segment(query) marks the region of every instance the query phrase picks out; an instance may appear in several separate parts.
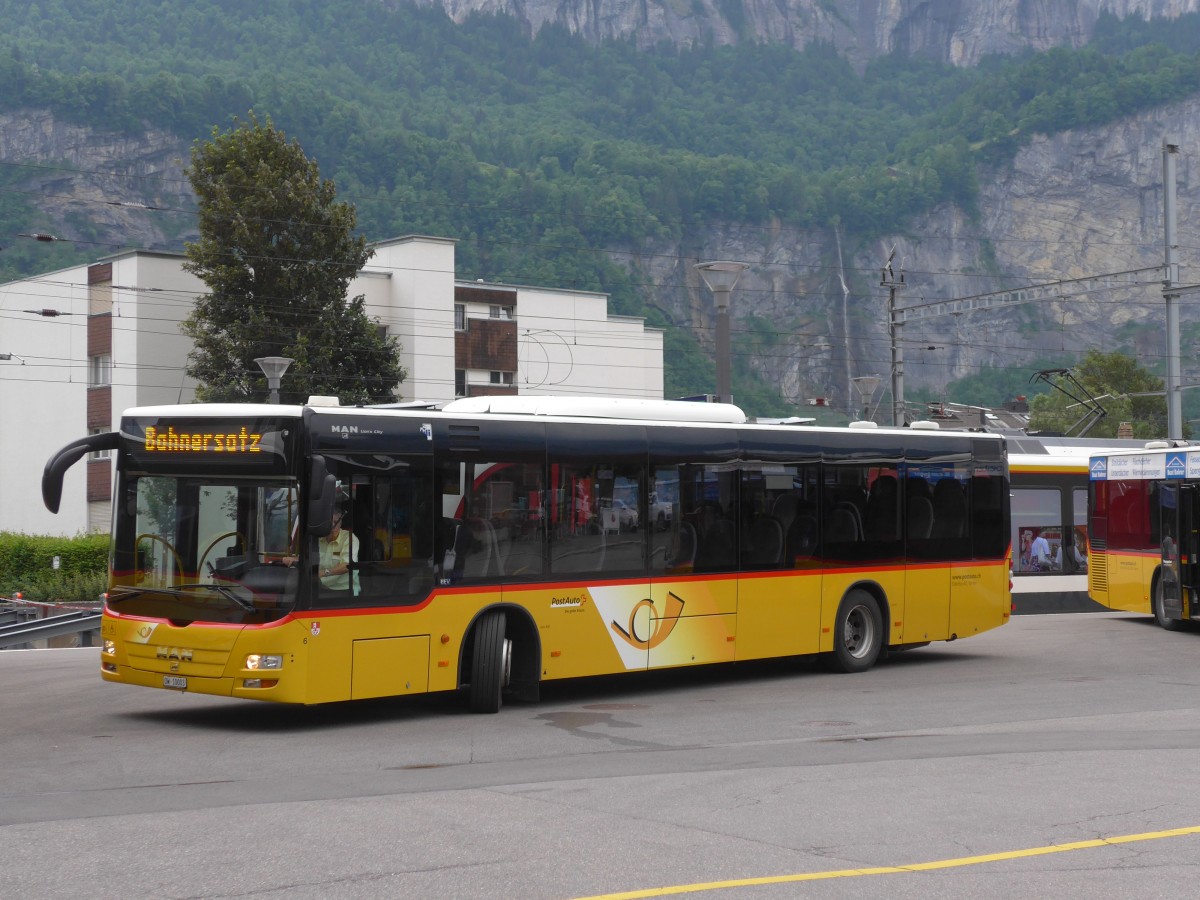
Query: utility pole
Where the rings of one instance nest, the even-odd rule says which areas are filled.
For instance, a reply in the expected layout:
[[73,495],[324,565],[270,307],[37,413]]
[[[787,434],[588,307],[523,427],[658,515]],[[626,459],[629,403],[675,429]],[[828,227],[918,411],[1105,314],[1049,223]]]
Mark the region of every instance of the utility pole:
[[1163,295],[1166,306],[1166,388],[1168,430],[1167,437],[1170,441],[1183,439],[1182,417],[1179,300],[1180,295],[1175,289],[1178,282],[1176,189],[1175,178],[1175,156],[1179,151],[1178,144],[1166,138],[1163,143],[1164,225],[1165,267],[1163,282]]
[[882,271],[880,285],[889,289],[888,311],[889,334],[891,350],[891,360],[892,426],[900,427],[906,424],[906,414],[904,394],[903,363],[903,349],[900,335],[904,322],[897,320],[896,311],[897,291],[903,288],[905,279],[903,265],[901,265],[898,280],[892,264],[895,254],[894,244]]

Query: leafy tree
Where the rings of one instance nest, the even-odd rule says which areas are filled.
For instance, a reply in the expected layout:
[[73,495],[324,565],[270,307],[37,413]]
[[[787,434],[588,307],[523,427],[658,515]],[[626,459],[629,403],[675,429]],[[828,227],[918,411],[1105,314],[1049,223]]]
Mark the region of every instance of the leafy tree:
[[[1120,422],[1131,422],[1135,438],[1163,437],[1166,433],[1167,413],[1162,380],[1139,366],[1133,358],[1120,352],[1106,353],[1090,349],[1079,364],[1071,368],[1071,374],[1088,393],[1100,403],[1108,414],[1088,432],[1088,437],[1116,437]],[[1061,391],[1051,391],[1032,398],[1030,405],[1030,430],[1065,433],[1084,416],[1085,410]]]
[[252,113],[250,122],[239,122],[223,133],[214,128],[211,141],[195,143],[188,175],[199,202],[199,241],[187,244],[184,268],[206,282],[211,292],[199,298],[183,329],[195,341],[187,372],[199,382],[197,396],[206,401],[263,400],[267,395],[266,381],[254,361],[257,357],[280,356],[294,359],[282,382],[280,400],[299,403],[311,394],[335,394],[347,403],[391,401],[406,373],[398,363],[396,340],[384,337],[364,311],[364,296],[346,299],[349,282],[372,255],[363,237],[353,235],[357,214],[351,205],[337,201],[333,182],[319,179],[318,165],[269,121],[262,125]]

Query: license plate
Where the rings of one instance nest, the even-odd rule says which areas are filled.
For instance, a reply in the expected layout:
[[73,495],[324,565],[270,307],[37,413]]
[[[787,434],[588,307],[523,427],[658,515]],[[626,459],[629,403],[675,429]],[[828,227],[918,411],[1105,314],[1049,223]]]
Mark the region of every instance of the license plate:
[[171,676],[163,676],[163,688],[187,689],[187,677]]

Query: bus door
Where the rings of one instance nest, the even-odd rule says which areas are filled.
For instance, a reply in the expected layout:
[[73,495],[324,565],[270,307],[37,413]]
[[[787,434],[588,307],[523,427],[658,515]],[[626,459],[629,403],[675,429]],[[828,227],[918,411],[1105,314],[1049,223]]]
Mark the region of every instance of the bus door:
[[1192,617],[1195,604],[1196,593],[1200,586],[1200,503],[1200,485],[1190,483],[1180,484],[1179,501],[1180,519],[1179,523],[1181,599],[1184,613],[1188,618]]
[[1182,527],[1189,516],[1185,510],[1194,494],[1190,491],[1180,489],[1188,486],[1163,481],[1159,486],[1159,507],[1161,549],[1160,588],[1163,600],[1163,612],[1167,618],[1182,619],[1183,595],[1180,536],[1185,532]]
[[1193,604],[1200,581],[1200,485],[1188,483],[1173,484],[1165,483],[1160,486],[1160,522],[1162,538],[1161,578],[1165,613],[1168,617],[1183,618]]

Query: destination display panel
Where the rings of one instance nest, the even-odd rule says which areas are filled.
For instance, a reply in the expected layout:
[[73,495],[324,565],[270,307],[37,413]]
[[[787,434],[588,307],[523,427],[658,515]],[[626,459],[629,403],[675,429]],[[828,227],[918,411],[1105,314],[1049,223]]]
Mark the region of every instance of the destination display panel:
[[252,418],[133,417],[122,421],[122,438],[129,468],[152,470],[167,470],[242,467],[260,474],[264,469],[284,474],[301,423],[296,419]]

